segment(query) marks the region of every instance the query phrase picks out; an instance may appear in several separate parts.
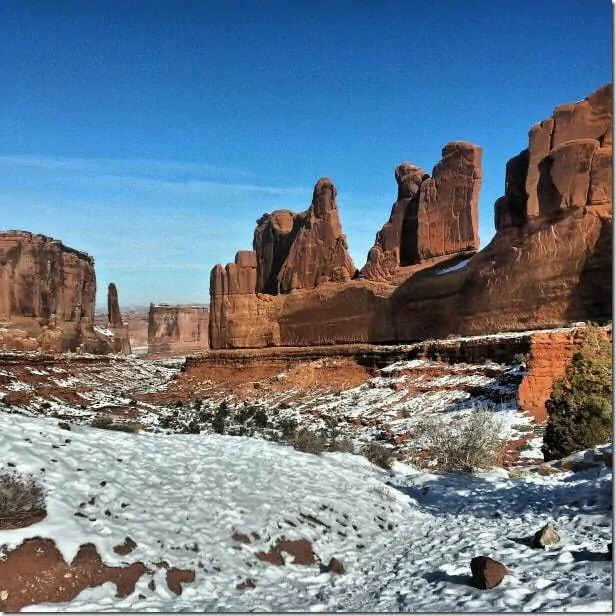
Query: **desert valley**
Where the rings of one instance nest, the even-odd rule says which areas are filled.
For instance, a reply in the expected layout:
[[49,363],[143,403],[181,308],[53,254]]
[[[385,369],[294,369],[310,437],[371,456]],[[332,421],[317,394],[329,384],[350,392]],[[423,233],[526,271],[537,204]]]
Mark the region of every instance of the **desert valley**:
[[552,116],[530,127],[528,147],[507,162],[504,195],[494,203],[495,237],[480,251],[478,228],[483,149],[465,140],[446,143],[431,173],[405,161],[395,168],[394,204],[361,268],[353,263],[339,217],[336,187],[331,179],[320,178],[306,211],[277,210],[258,218],[252,249],[239,246],[233,262],[213,267],[209,295],[201,303],[121,309],[123,289],[109,283],[107,311],[95,311],[95,257],[32,230],[0,231],[0,611],[612,611],[612,438],[568,449],[549,412],[581,359],[597,357],[612,339],[612,85],[591,91],[585,100],[556,107]]

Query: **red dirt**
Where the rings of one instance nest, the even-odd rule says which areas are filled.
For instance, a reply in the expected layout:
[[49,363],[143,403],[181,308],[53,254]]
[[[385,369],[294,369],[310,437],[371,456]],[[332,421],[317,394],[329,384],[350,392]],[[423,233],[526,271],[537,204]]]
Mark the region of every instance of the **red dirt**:
[[182,588],[181,583],[192,583],[195,579],[195,572],[191,570],[182,570],[175,567],[168,569],[166,577],[168,588],[177,595],[182,595]]
[[138,546],[130,537],[126,537],[123,543],[118,545],[113,548],[114,552],[121,555],[126,555],[132,552]]
[[[138,579],[150,569],[140,562],[124,567],[114,567],[103,564],[95,546],[91,544],[82,545],[72,563],[66,563],[53,540],[38,537],[25,540],[20,546],[8,552],[5,560],[0,562],[0,611],[15,612],[26,606],[41,603],[59,603],[71,601],[85,588],[97,587],[108,581],[113,582],[117,588],[116,596],[125,597],[133,592]],[[195,574],[193,570],[182,570],[174,567],[170,568],[167,563],[159,563],[167,569],[166,581],[169,589],[176,594],[182,594],[182,583],[194,582]],[[135,545],[128,536],[120,547]]]
[[70,601],[86,588],[99,586],[108,581],[116,584],[118,597],[124,597],[133,592],[136,582],[146,571],[146,567],[141,563],[135,563],[127,567],[110,567],[103,564],[94,545],[88,544],[80,547],[79,551],[72,563],[67,564],[51,539],[34,538],[25,540],[18,548],[9,552],[6,559],[0,563],[0,611],[15,612],[26,606],[44,602],[60,603]]
[[288,540],[284,537],[278,539],[269,552],[260,552],[256,554],[256,557],[263,561],[279,566],[286,564],[281,552],[285,552],[293,556],[292,564],[305,565],[311,565],[317,562],[311,543],[307,539],[293,540]]

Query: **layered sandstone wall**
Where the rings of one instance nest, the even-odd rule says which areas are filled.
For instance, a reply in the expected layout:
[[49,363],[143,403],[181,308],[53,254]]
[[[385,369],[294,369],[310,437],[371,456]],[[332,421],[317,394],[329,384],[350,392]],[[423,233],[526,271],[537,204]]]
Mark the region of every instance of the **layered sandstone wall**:
[[488,246],[477,253],[477,199],[481,176],[481,150],[469,143],[453,142],[444,148],[443,157],[430,178],[419,168],[406,163],[397,168],[398,197],[388,222],[379,233],[358,280],[335,275],[332,267],[322,279],[316,274],[325,254],[334,266],[347,261],[332,256],[331,245],[323,251],[320,232],[312,233],[312,241],[300,241],[302,215],[276,213],[259,221],[253,252],[225,268],[216,265],[211,276],[211,347],[215,349],[373,342],[410,342],[453,335],[470,335],[553,327],[584,320],[603,321],[611,320],[612,208],[611,84],[601,88],[580,103],[558,107],[551,118],[530,129],[528,148],[510,160],[506,170],[505,195],[495,203],[496,234]]
[[93,259],[87,254],[65,246],[58,240],[42,235],[21,231],[0,231],[0,346],[5,349],[26,350],[43,350],[47,352],[60,352],[79,349],[92,352],[108,352],[109,344],[94,332],[93,325],[96,282]]
[[[564,376],[567,368],[571,362],[574,353],[579,347],[584,337],[584,328],[572,330],[536,333],[531,335],[526,372],[518,390],[517,399],[519,408],[532,414],[536,421],[541,422],[547,420],[546,402],[550,398],[555,381]],[[611,340],[611,331],[606,331],[605,335]]]
[[442,150],[442,158],[434,168],[431,177],[420,168],[408,163],[403,163],[396,168],[395,177],[398,187],[398,197],[392,208],[390,219],[377,234],[374,245],[369,252],[367,262],[361,271],[361,277],[371,280],[394,282],[399,271],[406,266],[415,265],[435,258],[463,253],[473,254],[479,249],[478,222],[478,205],[481,182],[481,168],[482,150],[477,146],[467,142],[449,142]]
[[297,214],[284,209],[263,215],[257,222],[253,243],[254,251],[237,251],[234,262],[223,267],[220,263],[213,268],[210,278],[210,313],[209,334],[211,348],[232,348],[276,346],[282,344],[280,316],[288,298],[304,291],[311,293],[317,288],[328,283],[342,283],[350,281],[357,273],[349,254],[346,239],[342,231],[336,201],[336,188],[328,178],[322,178],[315,185],[312,202],[307,211]]
[[208,348],[208,331],[209,311],[207,307],[184,305],[158,305],[150,304],[148,320],[148,353],[158,355],[183,355],[204,350]]

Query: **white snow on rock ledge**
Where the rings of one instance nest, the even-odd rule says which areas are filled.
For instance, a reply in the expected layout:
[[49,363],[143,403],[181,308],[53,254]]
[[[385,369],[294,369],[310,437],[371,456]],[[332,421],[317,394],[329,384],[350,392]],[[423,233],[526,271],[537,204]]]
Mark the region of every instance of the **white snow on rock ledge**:
[[[143,577],[129,597],[117,599],[113,583],[84,591],[70,603],[30,606],[27,611],[367,611],[557,611],[590,609],[612,611],[612,563],[602,557],[611,538],[611,469],[601,468],[578,473],[510,479],[497,472],[471,476],[442,476],[420,473],[397,462],[391,474],[375,467],[361,457],[337,452],[316,456],[260,440],[229,436],[128,434],[86,427],[59,430],[56,420],[0,413],[0,469],[13,462],[17,471],[34,473],[48,489],[48,518],[28,528],[0,532],[0,543],[13,547],[29,536],[52,537],[66,558],[72,559],[80,543],[94,542],[106,564],[141,561],[147,564],[166,560],[172,566],[196,570],[196,579],[177,597],[160,585],[152,592]],[[333,555],[342,561],[347,572],[340,576],[320,572],[318,565],[277,567],[258,560],[254,553],[267,550],[282,535],[288,539],[306,538],[324,565]],[[509,574],[498,588],[488,592],[469,587],[470,559],[479,554],[489,555],[507,565]],[[551,518],[561,536],[561,543],[550,550],[533,550],[523,542]],[[138,546],[129,556],[121,557],[112,551],[128,535]],[[261,536],[250,544],[242,544],[230,538],[234,531]],[[235,586],[248,577],[256,582],[255,589],[240,591]],[[305,516],[315,517],[324,524],[309,524]],[[88,517],[74,517],[78,510]],[[199,552],[190,551],[196,541]]]

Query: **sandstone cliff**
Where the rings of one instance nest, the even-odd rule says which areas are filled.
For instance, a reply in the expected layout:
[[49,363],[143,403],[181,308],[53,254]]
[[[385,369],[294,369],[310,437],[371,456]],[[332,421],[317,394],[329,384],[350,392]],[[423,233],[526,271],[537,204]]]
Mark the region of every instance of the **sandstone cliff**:
[[[331,240],[324,249],[318,231],[311,235],[316,241],[301,240],[303,215],[277,212],[260,220],[252,253],[238,253],[235,264],[215,267],[211,276],[211,348],[239,348],[367,342],[410,342],[455,334],[466,335],[557,326],[580,320],[611,320],[612,214],[611,84],[598,89],[583,102],[556,108],[554,116],[530,129],[528,148],[508,161],[504,195],[494,206],[496,234],[488,246],[477,253],[477,199],[481,175],[479,147],[456,141],[443,148],[443,159],[428,178],[422,169],[406,163],[397,168],[398,197],[388,222],[379,233],[358,280],[336,275],[334,266],[321,280],[317,272],[325,257],[350,274],[343,252],[331,252]],[[324,190],[324,207],[312,209],[323,212],[332,201]]]
[[443,148],[441,161],[435,166],[431,177],[420,168],[405,162],[396,168],[395,177],[398,184],[398,197],[393,206],[389,220],[377,234],[375,244],[369,253],[367,262],[361,272],[361,277],[372,280],[393,281],[400,268],[420,263],[432,258],[461,253],[473,254],[479,247],[478,224],[478,204],[481,181],[481,148],[467,142],[451,142]]
[[336,201],[336,189],[330,179],[322,178],[315,185],[312,202],[307,212],[297,213],[281,209],[258,219],[253,241],[253,251],[238,251],[235,260],[224,267],[218,264],[213,268],[210,278],[210,345],[215,348],[254,346],[273,346],[281,344],[279,318],[281,308],[288,294],[308,290],[312,292],[320,285],[350,281],[356,271],[347,249],[346,239],[342,231]]
[[19,350],[41,350],[49,352],[60,352],[79,349],[92,352],[108,352],[109,344],[94,332],[93,323],[96,282],[93,259],[88,255],[63,245],[59,240],[23,231],[0,231],[0,348]]
[[151,304],[149,309],[148,326],[148,353],[156,355],[173,355],[178,356],[205,350],[208,346],[208,326],[209,312],[207,307],[184,305],[157,305]]
[[355,275],[355,268],[349,254],[346,239],[342,231],[336,203],[336,188],[328,178],[321,178],[315,186],[311,205],[306,214],[300,218],[299,229],[291,244],[289,251],[278,276],[278,291],[283,294],[295,289],[313,288],[319,284],[330,281],[341,282],[350,280]]

